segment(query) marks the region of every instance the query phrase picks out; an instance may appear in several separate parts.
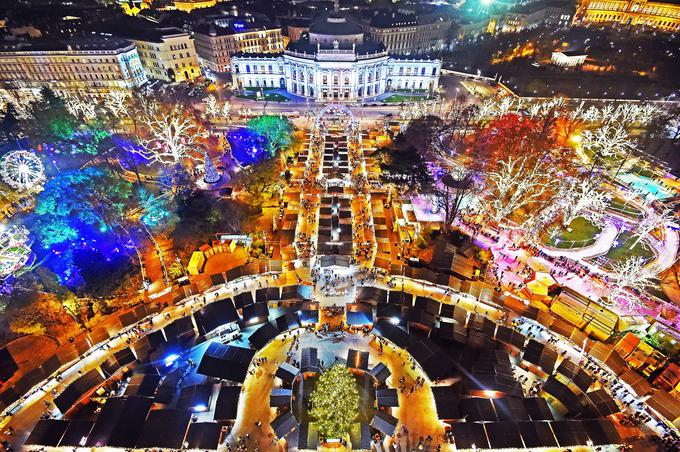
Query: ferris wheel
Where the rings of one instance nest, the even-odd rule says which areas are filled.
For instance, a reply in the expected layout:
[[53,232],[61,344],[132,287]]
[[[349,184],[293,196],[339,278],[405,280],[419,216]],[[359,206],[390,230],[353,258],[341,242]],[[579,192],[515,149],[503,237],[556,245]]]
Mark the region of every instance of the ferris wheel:
[[44,168],[42,162],[34,153],[24,150],[16,150],[8,153],[3,156],[0,162],[0,176],[4,182],[19,191],[26,191],[40,189],[45,181]]

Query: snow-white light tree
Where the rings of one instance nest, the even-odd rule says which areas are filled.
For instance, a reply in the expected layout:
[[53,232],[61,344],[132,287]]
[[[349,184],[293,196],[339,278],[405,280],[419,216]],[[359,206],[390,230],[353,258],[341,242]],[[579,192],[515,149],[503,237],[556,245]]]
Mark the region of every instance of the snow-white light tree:
[[174,166],[185,160],[200,160],[202,153],[194,152],[197,139],[204,135],[202,131],[194,119],[184,114],[180,108],[176,106],[168,112],[162,111],[151,104],[147,110],[153,114],[147,114],[146,123],[148,130],[147,137],[140,141],[144,148],[138,152],[152,161],[167,166]]
[[593,177],[581,180],[577,179],[571,179],[564,183],[556,201],[556,206],[562,220],[562,226],[567,227],[576,217],[583,217],[592,223],[597,225],[601,224],[604,217],[605,210],[609,204],[610,196],[606,193],[598,190],[599,184]]
[[232,108],[231,102],[225,101],[222,107],[222,115],[228,119]]
[[522,206],[540,201],[555,184],[555,180],[549,176],[549,170],[538,160],[533,163],[529,162],[527,156],[517,158],[511,157],[506,161],[500,161],[498,169],[490,173],[486,183],[488,192],[483,203],[483,208],[492,220],[497,222],[505,218]]
[[608,295],[608,301],[611,306],[620,305],[622,302],[624,306],[629,312],[635,312],[640,305],[640,298],[630,290],[641,292],[653,285],[653,280],[656,276],[641,257],[631,257],[623,261],[612,263],[613,279],[610,283],[611,291]]
[[604,125],[594,131],[587,130],[583,134],[582,147],[587,150],[593,152],[593,154],[605,157],[620,156],[628,152],[635,147],[635,143],[630,137],[625,128],[620,125]]
[[669,208],[663,208],[658,211],[648,208],[643,217],[638,223],[636,227],[635,232],[637,239],[631,246],[632,248],[645,238],[650,233],[659,228],[663,228],[668,224],[676,220],[677,218],[673,210]]
[[220,113],[220,109],[217,98],[211,94],[204,98],[205,108],[205,112],[208,117],[213,118],[217,117]]
[[109,91],[104,99],[104,106],[114,117],[128,116],[128,105],[129,94],[122,90],[113,90]]

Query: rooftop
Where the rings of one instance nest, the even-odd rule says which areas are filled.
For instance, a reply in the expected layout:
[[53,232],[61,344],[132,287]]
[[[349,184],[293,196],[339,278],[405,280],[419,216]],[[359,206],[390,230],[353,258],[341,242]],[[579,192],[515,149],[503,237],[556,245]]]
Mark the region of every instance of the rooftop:
[[310,33],[323,35],[340,36],[363,34],[363,31],[359,25],[352,19],[340,13],[332,13],[313,22],[310,27]]
[[224,36],[259,31],[279,29],[281,28],[270,23],[258,22],[243,22],[235,22],[232,24],[225,26],[220,26],[216,24],[203,24],[197,27],[194,31],[199,34],[213,36]]
[[107,50],[111,51],[125,48],[132,45],[130,41],[118,38],[100,36],[95,38],[78,38],[66,40],[44,39],[37,39],[25,41],[9,42],[4,42],[0,43],[0,52],[18,52],[23,51],[27,52],[36,51],[72,51],[74,52],[83,51]]

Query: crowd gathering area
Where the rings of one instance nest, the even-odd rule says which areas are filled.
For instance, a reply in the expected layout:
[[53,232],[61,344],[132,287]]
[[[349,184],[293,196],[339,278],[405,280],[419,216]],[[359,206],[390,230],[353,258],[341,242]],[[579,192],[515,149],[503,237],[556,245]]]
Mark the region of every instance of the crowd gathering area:
[[[187,287],[179,287],[64,345],[36,370],[0,393],[3,436],[23,450],[170,450],[269,451],[304,450],[441,451],[494,449],[571,450],[679,450],[680,399],[648,378],[661,364],[632,331],[642,324],[676,338],[679,316],[663,316],[677,306],[622,284],[617,274],[627,264],[630,271],[665,271],[675,263],[679,234],[670,220],[637,242],[631,231],[665,200],[677,196],[673,178],[623,167],[624,184],[599,187],[610,193],[596,223],[578,215],[563,228],[546,230],[530,243],[504,222],[483,220],[464,201],[455,223],[455,240],[437,234],[419,254],[413,250],[418,237],[438,228],[444,213],[434,198],[399,193],[380,176],[380,150],[390,132],[408,126],[404,117],[366,126],[345,105],[329,104],[297,132],[301,138],[300,150],[288,160],[286,179],[267,239],[267,256],[256,260],[235,258],[225,267],[210,266],[214,256],[240,253],[245,244],[215,241],[201,249],[206,265],[190,274]],[[600,302],[618,284],[622,299],[633,293],[644,300],[633,305]],[[635,266],[619,248],[623,244],[638,254]]]

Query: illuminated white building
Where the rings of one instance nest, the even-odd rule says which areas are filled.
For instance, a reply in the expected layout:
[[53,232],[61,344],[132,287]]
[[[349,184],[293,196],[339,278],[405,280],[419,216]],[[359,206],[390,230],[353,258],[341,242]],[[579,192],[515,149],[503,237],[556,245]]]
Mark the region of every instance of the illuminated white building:
[[65,42],[50,40],[8,43],[0,45],[0,88],[37,88],[48,87],[56,91],[83,91],[88,93],[118,89],[131,89],[141,86],[148,81],[143,69],[139,55],[134,44],[126,40],[101,38],[101,39],[76,40]]
[[275,88],[285,88],[288,92],[304,98],[320,100],[343,100],[350,101],[371,98],[389,91],[397,90],[431,92],[437,87],[441,69],[441,60],[423,55],[396,56],[388,54],[383,44],[365,40],[361,27],[336,13],[312,24],[308,35],[296,42],[291,42],[283,53],[276,54],[254,53],[237,53],[232,57],[231,66],[234,79],[240,89]]

